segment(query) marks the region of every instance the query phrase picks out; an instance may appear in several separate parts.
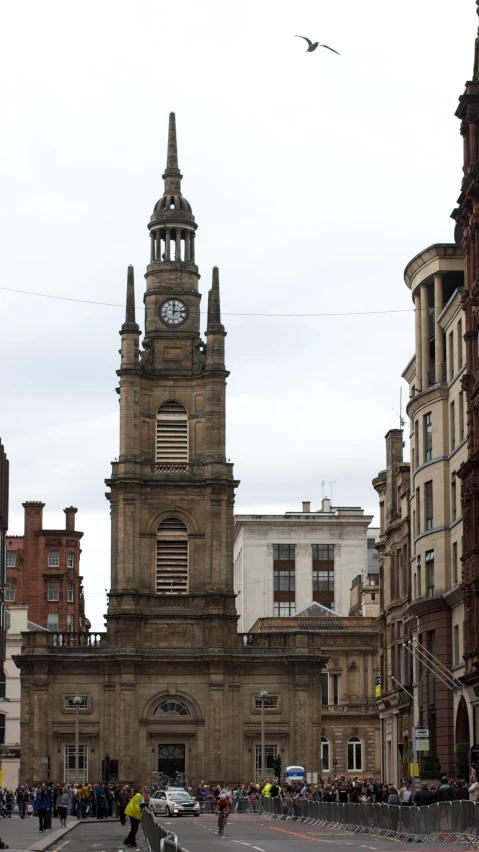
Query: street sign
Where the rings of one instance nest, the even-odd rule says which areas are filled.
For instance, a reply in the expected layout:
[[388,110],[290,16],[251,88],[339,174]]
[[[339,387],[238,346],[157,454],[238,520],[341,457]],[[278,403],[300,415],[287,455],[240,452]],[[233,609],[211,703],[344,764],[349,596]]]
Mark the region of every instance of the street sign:
[[415,738],[415,745],[416,751],[428,751],[430,746],[429,743],[429,727],[417,727],[413,729],[413,734]]
[[48,764],[49,760],[49,758],[47,757],[39,757],[38,759],[38,763],[41,764]]
[[375,679],[375,697],[378,698],[381,696],[381,680],[380,676],[376,676]]
[[427,727],[417,727],[414,729],[415,733],[416,739],[425,738],[429,738],[429,728]]
[[333,761],[332,762],[334,767],[336,767],[338,763],[338,762],[337,758],[333,758]]

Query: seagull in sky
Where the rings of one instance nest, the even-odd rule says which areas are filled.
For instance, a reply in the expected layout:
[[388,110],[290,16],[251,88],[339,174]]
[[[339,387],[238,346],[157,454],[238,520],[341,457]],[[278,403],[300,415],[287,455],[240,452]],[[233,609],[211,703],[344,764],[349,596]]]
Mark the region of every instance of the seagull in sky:
[[306,52],[313,52],[318,46],[323,47],[339,55],[339,52],[325,44],[321,44],[317,41],[313,43],[309,38],[299,35],[294,36],[299,37],[307,41],[308,45]]

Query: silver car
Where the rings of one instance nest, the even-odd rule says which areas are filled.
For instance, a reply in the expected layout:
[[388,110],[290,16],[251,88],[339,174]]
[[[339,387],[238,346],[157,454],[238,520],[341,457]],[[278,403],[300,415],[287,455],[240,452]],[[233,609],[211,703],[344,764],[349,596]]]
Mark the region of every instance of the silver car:
[[158,792],[155,796],[150,798],[149,807],[152,812],[156,815],[178,816],[187,815],[200,816],[200,805],[186,790],[179,788],[173,788]]

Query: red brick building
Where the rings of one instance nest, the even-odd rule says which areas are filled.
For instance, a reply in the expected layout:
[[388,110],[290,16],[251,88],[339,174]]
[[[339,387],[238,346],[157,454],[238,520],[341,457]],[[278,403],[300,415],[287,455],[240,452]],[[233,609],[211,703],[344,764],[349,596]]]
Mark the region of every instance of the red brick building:
[[43,502],[29,501],[23,504],[25,511],[25,531],[23,536],[6,536],[6,563],[7,585],[5,589],[5,604],[7,608],[12,605],[27,605],[29,609],[29,620],[52,631],[68,631],[77,632],[89,627],[84,615],[84,599],[80,566],[80,543],[83,533],[75,530],[75,516],[77,509],[73,507],[65,508],[66,522],[64,530],[43,530]]

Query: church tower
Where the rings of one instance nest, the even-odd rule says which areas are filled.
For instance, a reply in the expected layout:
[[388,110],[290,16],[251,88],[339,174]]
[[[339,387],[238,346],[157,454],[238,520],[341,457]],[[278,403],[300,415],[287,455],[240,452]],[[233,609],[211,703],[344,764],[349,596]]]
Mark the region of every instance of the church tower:
[[215,266],[208,298],[206,343],[201,339],[199,274],[195,259],[196,222],[191,206],[182,193],[182,176],[178,166],[175,114],[169,116],[167,163],[164,175],[164,193],[155,206],[148,226],[150,234],[150,260],[146,273],[144,349],[139,348],[140,329],[136,322],[133,267],[128,268],[126,316],[121,331],[120,401],[120,450],[118,460],[113,463],[110,490],[112,533],[112,577],[107,618],[109,641],[114,645],[144,647],[223,648],[237,645],[235,600],[233,589],[233,516],[235,483],[232,466],[225,458],[225,394],[227,373],[224,362],[225,329],[221,321],[219,273]]

